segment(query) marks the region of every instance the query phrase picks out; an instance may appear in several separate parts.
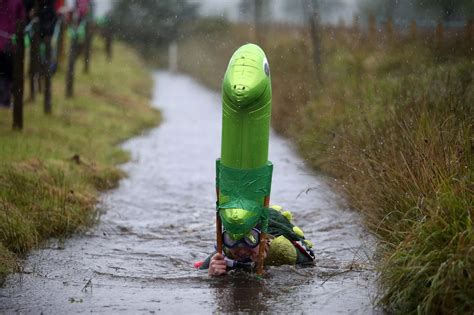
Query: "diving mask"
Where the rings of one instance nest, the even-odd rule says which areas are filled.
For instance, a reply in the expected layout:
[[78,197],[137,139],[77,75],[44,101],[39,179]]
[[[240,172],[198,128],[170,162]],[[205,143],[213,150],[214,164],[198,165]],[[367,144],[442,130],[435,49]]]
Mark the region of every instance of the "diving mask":
[[226,231],[224,231],[222,235],[223,243],[227,248],[245,247],[254,248],[258,246],[260,241],[260,233],[261,233],[258,229],[254,228],[252,228],[249,233],[248,233],[241,238],[237,239],[234,239],[231,234]]

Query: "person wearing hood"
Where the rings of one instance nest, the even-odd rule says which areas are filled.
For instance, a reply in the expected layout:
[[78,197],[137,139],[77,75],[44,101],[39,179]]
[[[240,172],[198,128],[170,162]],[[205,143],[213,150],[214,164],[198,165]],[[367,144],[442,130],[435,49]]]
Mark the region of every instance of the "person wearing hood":
[[0,0],[0,107],[10,107],[11,103],[11,91],[13,83],[13,74],[14,56],[15,48],[14,41],[17,25],[25,21],[26,17],[26,12],[22,0]]

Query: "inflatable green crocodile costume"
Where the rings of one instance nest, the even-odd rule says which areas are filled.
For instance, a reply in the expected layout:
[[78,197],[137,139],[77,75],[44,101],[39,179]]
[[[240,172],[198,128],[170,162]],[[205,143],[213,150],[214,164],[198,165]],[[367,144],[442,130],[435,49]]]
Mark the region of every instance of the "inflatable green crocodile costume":
[[[248,240],[254,231],[259,238],[259,263],[256,270],[259,275],[263,273],[263,264],[272,265],[309,263],[314,260],[310,242],[306,241],[302,231],[291,223],[291,214],[277,206],[269,209],[273,165],[268,159],[272,94],[270,68],[264,52],[258,45],[246,44],[237,49],[230,59],[224,78],[222,88],[222,129],[221,156],[216,162],[216,189],[217,193],[216,212],[216,224],[217,252],[225,254],[227,266],[234,267],[241,263],[234,260],[229,249],[222,245],[224,234],[234,241]],[[262,260],[267,239],[271,239],[270,247],[265,261]],[[202,265],[196,266],[202,269],[209,268],[210,257]],[[249,247],[256,248],[258,244],[253,244]]]

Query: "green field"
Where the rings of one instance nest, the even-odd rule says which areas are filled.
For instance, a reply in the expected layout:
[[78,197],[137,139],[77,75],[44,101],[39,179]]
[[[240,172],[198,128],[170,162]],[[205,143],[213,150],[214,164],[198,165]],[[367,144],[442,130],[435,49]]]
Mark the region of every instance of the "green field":
[[[26,102],[24,109],[24,130],[12,131],[11,110],[0,109],[0,281],[7,273],[20,268],[19,259],[31,249],[37,247],[50,237],[62,238],[92,225],[98,219],[97,199],[100,191],[116,187],[120,178],[126,175],[116,166],[129,160],[129,153],[118,147],[122,141],[158,124],[160,120],[160,113],[150,107],[152,80],[149,72],[134,51],[119,43],[115,43],[113,61],[107,61],[101,43],[97,39],[92,55],[90,74],[83,74],[82,57],[76,64],[75,98],[65,99],[65,62],[53,79],[53,106],[52,115],[44,115],[42,104],[42,95],[38,95],[35,102]],[[28,98],[27,90],[24,99]]]

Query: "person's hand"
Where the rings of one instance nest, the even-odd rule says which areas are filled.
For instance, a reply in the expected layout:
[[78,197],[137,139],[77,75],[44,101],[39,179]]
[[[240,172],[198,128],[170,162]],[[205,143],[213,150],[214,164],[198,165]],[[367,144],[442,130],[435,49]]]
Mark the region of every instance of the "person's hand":
[[218,276],[226,274],[226,270],[227,266],[223,255],[219,253],[216,253],[211,259],[208,270],[208,274],[211,276]]

